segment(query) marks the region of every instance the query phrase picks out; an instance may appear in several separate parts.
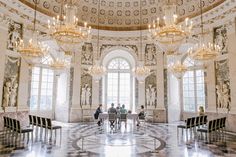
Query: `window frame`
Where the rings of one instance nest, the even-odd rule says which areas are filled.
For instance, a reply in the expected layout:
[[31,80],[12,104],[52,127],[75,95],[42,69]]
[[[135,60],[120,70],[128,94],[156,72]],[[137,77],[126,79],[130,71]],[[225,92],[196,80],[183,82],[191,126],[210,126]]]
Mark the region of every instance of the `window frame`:
[[[204,108],[208,107],[207,106],[207,86],[205,81],[206,77],[206,72],[205,74],[204,66],[200,65],[194,66],[194,63],[190,58],[186,57],[183,61],[183,63],[189,67],[189,69],[183,76],[181,81],[182,85],[181,84],[182,90],[181,89],[182,95],[182,108],[183,112],[188,112],[197,113],[198,111],[198,105],[203,105]],[[184,94],[185,93],[184,86],[184,77],[188,71],[189,72],[192,71],[193,73],[193,86],[194,98],[193,96],[194,102],[194,111],[190,110],[185,110],[185,106],[184,99],[186,98]],[[204,99],[204,104],[198,104],[198,98],[200,98],[197,93],[198,93],[198,89],[197,85],[199,84],[197,80],[197,71],[201,70],[203,76],[200,77],[203,78],[203,82],[200,84],[203,84],[203,91],[205,96]],[[189,87],[189,82],[188,85]],[[188,96],[187,98],[189,98]]]
[[[29,102],[30,101],[29,105],[30,111],[52,111],[54,108],[54,103],[55,83],[56,79],[55,81],[55,75],[54,71],[49,68],[45,67],[44,67],[34,66],[36,67],[32,67],[31,74],[30,91],[29,95],[30,93],[30,98]],[[49,76],[47,71],[47,77],[46,75],[47,79],[46,83],[47,88],[44,89],[47,91],[44,95],[49,95],[47,94],[48,92],[48,84],[51,83],[52,83],[52,87],[51,89],[52,93],[51,94],[51,98],[52,100],[51,105],[50,107],[46,109],[47,108],[42,108],[41,101],[42,101],[41,99],[43,95],[42,94],[43,75],[43,71],[44,69],[49,70],[51,70],[52,74],[51,76],[50,74],[50,78],[52,75],[52,82],[48,82],[48,78]],[[31,105],[32,89],[32,85],[33,79],[32,81],[33,73],[33,69],[35,68],[39,68],[39,72],[38,87],[36,108],[32,109]]]

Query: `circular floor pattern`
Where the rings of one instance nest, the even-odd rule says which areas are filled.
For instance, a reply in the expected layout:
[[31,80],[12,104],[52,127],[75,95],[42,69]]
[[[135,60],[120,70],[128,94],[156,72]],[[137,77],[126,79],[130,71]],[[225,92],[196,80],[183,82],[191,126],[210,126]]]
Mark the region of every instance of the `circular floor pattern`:
[[122,154],[125,154],[125,156],[132,156],[138,154],[143,154],[157,151],[161,150],[165,147],[165,143],[162,139],[155,137],[149,135],[141,132],[128,132],[120,133],[122,132],[117,132],[115,133],[105,133],[88,135],[79,138],[73,141],[73,147],[79,150],[81,150],[94,154],[98,154],[101,156],[109,156],[113,154],[116,154],[116,156],[122,156]]

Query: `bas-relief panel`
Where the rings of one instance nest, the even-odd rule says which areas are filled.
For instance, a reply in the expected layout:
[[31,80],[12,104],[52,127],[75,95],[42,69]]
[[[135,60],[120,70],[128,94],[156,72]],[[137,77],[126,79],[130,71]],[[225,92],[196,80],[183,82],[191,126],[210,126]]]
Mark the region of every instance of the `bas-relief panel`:
[[227,54],[228,52],[228,42],[227,31],[227,27],[224,25],[214,28],[213,32],[214,32],[213,36],[213,40],[215,44],[219,45],[221,49],[221,54]]
[[3,84],[3,94],[2,98],[3,100],[2,107],[16,107],[17,105],[18,89],[19,85],[20,63],[20,58],[14,57],[6,56],[5,65],[4,77]]
[[156,65],[157,62],[156,57],[156,48],[155,44],[146,44],[145,49],[145,65],[150,66]]
[[115,45],[109,44],[105,44],[101,46],[100,49],[100,57],[102,55],[105,49],[111,49],[109,48],[120,46],[131,50],[136,54],[134,55],[138,56],[138,49],[136,45]]
[[73,84],[74,78],[73,80],[74,76],[74,67],[71,67],[70,70],[70,81],[69,94],[69,105],[72,106],[72,102],[73,90]]
[[84,43],[84,45],[82,47],[81,63],[85,65],[92,65],[93,63],[93,48],[92,43]]
[[228,59],[223,59],[225,60],[216,61],[215,64],[216,83],[216,107],[217,111],[220,109],[225,109],[228,111],[230,111],[231,106],[230,86],[230,82],[229,71]]
[[152,73],[152,74],[148,76],[145,80],[145,107],[148,108],[156,108],[157,106],[157,87],[156,82],[157,82],[156,78],[156,74],[154,73]]
[[14,21],[10,20],[8,28],[7,47],[8,50],[15,50],[17,42],[18,44],[21,38],[22,40],[23,32],[23,25]]
[[87,73],[87,69],[83,68],[80,70],[82,70],[81,81],[81,89],[80,94],[81,92],[81,97],[80,102],[81,108],[91,108],[92,102],[92,76]]

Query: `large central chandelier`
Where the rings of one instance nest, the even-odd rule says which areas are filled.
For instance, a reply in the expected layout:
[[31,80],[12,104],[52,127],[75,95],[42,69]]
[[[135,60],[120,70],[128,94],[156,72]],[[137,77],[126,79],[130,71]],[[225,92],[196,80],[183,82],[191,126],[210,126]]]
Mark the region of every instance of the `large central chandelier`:
[[99,28],[100,30],[99,25],[99,21],[100,17],[99,19],[100,11],[100,0],[98,2],[98,16],[97,20],[98,18],[97,25],[98,25],[97,32],[97,51],[95,65],[91,66],[88,70],[88,73],[94,78],[92,79],[96,81],[94,82],[99,82],[99,81],[102,77],[103,76],[106,74],[106,68],[99,64],[99,60],[98,59],[100,50],[99,45],[99,38],[100,40],[99,36],[99,34],[100,36],[99,31],[100,33]]
[[153,21],[154,22],[147,27],[149,27],[149,31],[151,34],[151,38],[155,40],[160,47],[167,55],[171,55],[175,54],[178,50],[178,49],[186,37],[191,33],[192,27],[192,21],[191,21],[187,18],[186,17],[185,22],[183,25],[177,24],[177,19],[178,17],[175,12],[176,12],[176,5],[172,4],[170,4],[168,0],[167,5],[163,6],[164,11],[164,15],[163,19],[157,18],[157,20]]
[[35,3],[34,13],[33,32],[31,40],[30,38],[27,44],[25,44],[22,38],[19,43],[16,43],[17,48],[16,48],[18,52],[25,61],[30,65],[36,64],[40,63],[42,59],[48,52],[48,46],[45,44],[39,41],[38,40],[38,33],[36,30],[36,26],[37,8],[37,3],[35,1]]
[[175,63],[168,66],[168,70],[178,79],[180,79],[185,73],[188,69],[187,66],[179,61]]
[[[140,12],[140,51],[139,57],[140,55],[141,57],[141,60],[138,66],[134,69],[133,68],[133,73],[135,77],[136,77],[139,82],[140,83],[144,83],[147,76],[150,75],[150,71],[151,71],[148,67],[144,66],[144,64],[142,60],[143,57],[142,56],[143,56],[141,52],[142,52],[142,32],[141,28],[142,14]],[[140,11],[141,12],[142,9],[141,0],[140,1]]]
[[[64,5],[64,0],[63,0],[61,8],[61,13],[60,17],[59,14],[56,19],[54,16],[52,21],[48,20],[48,23],[49,33],[58,43],[59,44],[79,44],[83,42],[88,39],[91,32],[91,28],[90,26],[88,27],[86,22],[85,21],[83,28],[82,26],[78,26],[77,9],[77,8],[73,2],[71,1]],[[63,13],[63,9],[64,11],[64,16]]]
[[204,38],[203,20],[202,10],[203,4],[202,0],[200,0],[201,10],[201,33],[200,42],[189,48],[188,51],[189,57],[195,61],[200,62],[207,62],[211,60],[214,60],[219,54],[221,49],[219,45],[215,44],[208,42],[210,43],[205,43]]

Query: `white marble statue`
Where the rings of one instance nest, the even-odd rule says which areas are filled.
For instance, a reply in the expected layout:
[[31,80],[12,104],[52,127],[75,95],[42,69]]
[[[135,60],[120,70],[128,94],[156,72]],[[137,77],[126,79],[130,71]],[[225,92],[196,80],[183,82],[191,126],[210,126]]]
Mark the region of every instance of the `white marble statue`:
[[86,95],[86,105],[90,105],[91,90],[90,92],[91,89],[88,87],[87,86]]
[[222,89],[222,98],[223,102],[222,100],[223,104],[222,102],[222,108],[226,108],[229,109],[230,98],[229,93],[230,95],[229,90],[229,89],[227,85],[228,84],[223,84]]
[[217,99],[217,108],[221,108],[222,106],[222,93],[221,86],[220,85],[216,85],[216,89]]
[[146,103],[149,107],[150,105],[150,100],[151,98],[150,95],[151,97],[150,93],[150,89],[148,87],[146,90]]
[[8,35],[7,48],[13,50],[15,47],[18,41],[19,43],[20,39],[20,35],[19,31],[17,27],[19,27],[18,24],[14,24],[14,27],[12,31],[11,32],[10,31]]
[[15,82],[11,88],[10,101],[10,106],[14,107],[15,105],[16,107],[16,102],[17,92],[18,84]]
[[4,89],[4,91],[3,98],[4,96],[3,101],[3,107],[8,107],[9,105],[10,98],[11,92],[11,82],[9,81],[8,80],[5,84]]
[[86,89],[87,88],[83,87],[81,93],[81,105],[86,105]]
[[153,106],[155,105],[156,95],[156,91],[154,87],[152,87],[151,90],[151,102],[150,100],[151,106]]

